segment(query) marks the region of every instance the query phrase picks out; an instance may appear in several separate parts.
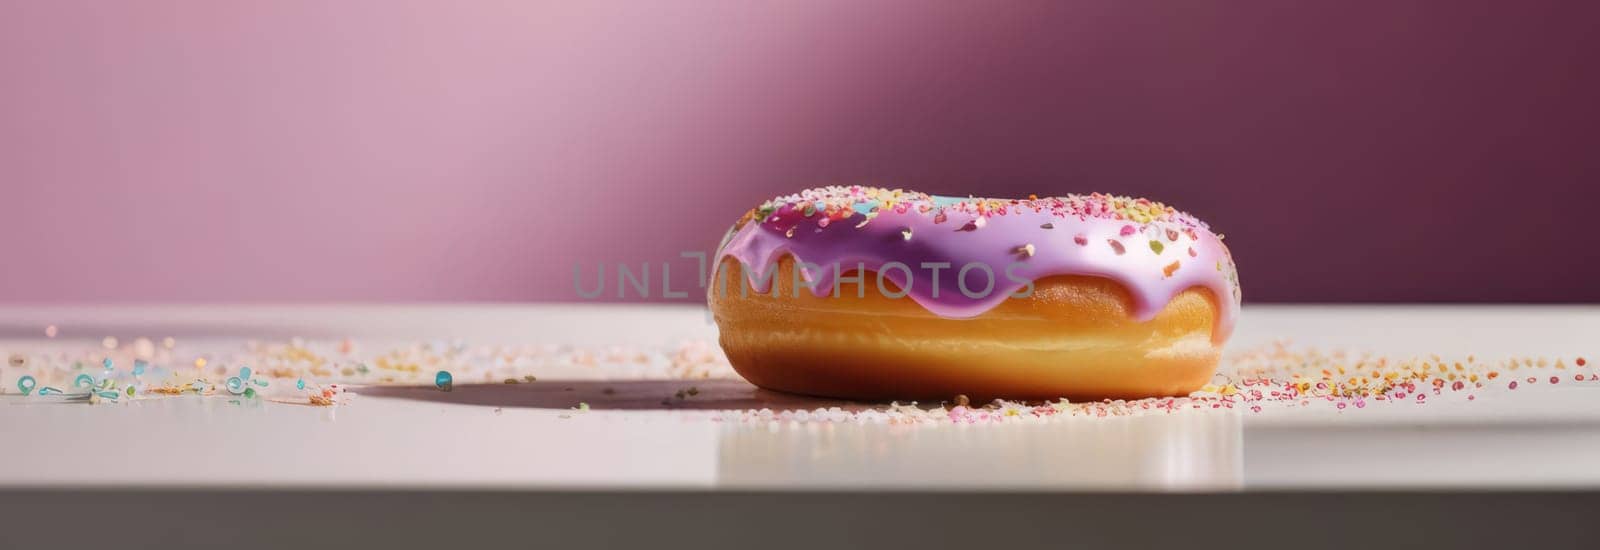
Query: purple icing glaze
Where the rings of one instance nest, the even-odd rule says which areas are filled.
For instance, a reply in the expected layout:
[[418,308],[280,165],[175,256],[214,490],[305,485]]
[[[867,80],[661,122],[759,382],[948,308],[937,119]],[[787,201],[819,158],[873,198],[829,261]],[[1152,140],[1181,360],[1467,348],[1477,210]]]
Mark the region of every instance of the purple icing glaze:
[[[1040,278],[1058,275],[1100,276],[1117,282],[1130,291],[1137,320],[1150,320],[1175,296],[1192,287],[1208,288],[1218,300],[1219,316],[1212,340],[1222,342],[1230,336],[1240,307],[1233,261],[1221,240],[1199,221],[1170,209],[1155,216],[1132,215],[1144,224],[1107,209],[1106,203],[1124,205],[1136,200],[1098,195],[1029,200],[953,199],[901,192],[885,199],[886,190],[852,187],[814,190],[768,203],[728,237],[716,258],[730,257],[750,267],[749,279],[756,291],[769,292],[771,280],[765,274],[787,253],[803,264],[803,276],[817,297],[832,295],[836,277],[858,268],[882,274],[930,312],[948,318],[976,317]],[[957,272],[970,264],[963,293]],[[876,291],[875,277],[868,275],[863,281],[869,292]],[[993,287],[984,293],[989,280],[981,266],[988,266],[993,274]],[[924,263],[950,263],[936,271]],[[1164,208],[1161,204],[1137,201],[1142,206]]]

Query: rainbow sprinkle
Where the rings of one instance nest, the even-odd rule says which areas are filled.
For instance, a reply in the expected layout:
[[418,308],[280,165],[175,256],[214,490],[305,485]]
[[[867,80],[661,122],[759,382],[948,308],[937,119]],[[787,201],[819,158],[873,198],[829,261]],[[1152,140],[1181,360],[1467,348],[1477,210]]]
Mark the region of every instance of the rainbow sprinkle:
[[[820,187],[774,198],[751,210],[735,225],[735,229],[752,220],[764,223],[777,220],[774,216],[792,212],[823,226],[859,214],[866,216],[868,222],[880,212],[891,211],[899,213],[915,212],[933,215],[935,223],[942,223],[951,212],[975,215],[980,220],[992,216],[1004,216],[1025,211],[1048,212],[1058,217],[1094,218],[1124,220],[1140,224],[1157,222],[1176,223],[1182,228],[1207,230],[1208,226],[1192,216],[1159,202],[1146,199],[1096,193],[1043,198],[1034,196],[1024,199],[1005,199],[940,196],[905,190],[853,185]],[[1130,224],[1122,235],[1127,236],[1138,229]]]

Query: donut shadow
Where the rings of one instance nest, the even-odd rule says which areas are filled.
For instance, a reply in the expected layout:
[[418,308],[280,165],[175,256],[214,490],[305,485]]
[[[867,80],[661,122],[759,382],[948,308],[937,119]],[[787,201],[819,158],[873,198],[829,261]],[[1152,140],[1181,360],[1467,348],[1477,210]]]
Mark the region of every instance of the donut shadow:
[[357,395],[454,404],[500,407],[570,409],[584,402],[592,409],[625,410],[643,410],[808,409],[838,407],[852,411],[881,408],[883,404],[868,403],[792,394],[763,389],[740,379],[707,379],[703,380],[638,380],[616,381],[574,380],[539,380],[534,382],[511,384],[461,384],[447,392],[428,386],[363,386],[352,389]]

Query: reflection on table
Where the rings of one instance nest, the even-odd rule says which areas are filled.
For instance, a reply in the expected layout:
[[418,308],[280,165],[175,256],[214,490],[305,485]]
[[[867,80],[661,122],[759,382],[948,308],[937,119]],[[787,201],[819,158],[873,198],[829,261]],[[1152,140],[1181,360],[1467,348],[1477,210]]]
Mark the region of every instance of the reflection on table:
[[1236,489],[1242,486],[1242,421],[1235,410],[1207,410],[1120,418],[1069,418],[1051,422],[954,426],[835,423],[729,424],[719,438],[718,483],[730,487],[844,488],[865,486],[916,489],[1073,489],[1126,490],[1171,489]]

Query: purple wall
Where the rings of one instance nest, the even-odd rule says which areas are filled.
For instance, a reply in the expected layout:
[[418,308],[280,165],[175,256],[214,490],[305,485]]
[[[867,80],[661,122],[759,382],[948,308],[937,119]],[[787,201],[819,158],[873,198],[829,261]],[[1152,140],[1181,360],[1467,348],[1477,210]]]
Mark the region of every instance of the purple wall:
[[679,250],[710,248],[741,211],[774,194],[822,183],[878,182],[949,194],[1042,195],[1095,190],[1152,196],[1196,213],[1227,235],[1241,268],[1246,298],[1255,301],[1600,301],[1600,255],[1593,253],[1600,135],[1598,10],[1592,2],[1111,1],[1016,4],[957,2],[643,2],[157,1],[0,0],[0,302],[573,300],[572,265],[671,260]]

